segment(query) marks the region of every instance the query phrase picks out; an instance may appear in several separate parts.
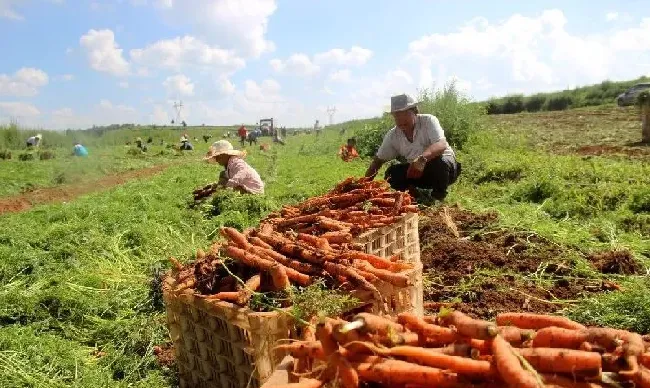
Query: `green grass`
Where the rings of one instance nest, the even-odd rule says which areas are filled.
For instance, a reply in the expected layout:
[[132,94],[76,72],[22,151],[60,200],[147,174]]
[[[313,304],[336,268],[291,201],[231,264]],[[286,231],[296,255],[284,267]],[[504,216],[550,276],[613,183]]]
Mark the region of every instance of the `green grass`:
[[[163,387],[175,385],[173,373],[157,366],[152,353],[153,346],[169,340],[159,299],[151,289],[152,275],[169,266],[167,258],[173,256],[187,262],[199,248],[206,249],[221,225],[254,225],[265,213],[285,203],[294,202],[324,192],[346,176],[363,174],[369,159],[345,163],[335,156],[339,145],[366,121],[349,124],[345,135],[329,129],[320,138],[305,135],[289,136],[285,147],[273,145],[269,153],[249,148],[248,160],[259,171],[267,185],[265,198],[253,200],[234,196],[190,210],[191,190],[216,180],[221,168],[198,161],[208,145],[201,144],[194,157],[170,158],[172,165],[161,174],[83,197],[66,204],[38,206],[27,212],[0,216],[0,387],[72,386],[77,387]],[[647,265],[650,253],[647,229],[647,189],[650,185],[649,166],[637,160],[549,154],[520,134],[495,129],[495,122],[488,121],[488,130],[473,137],[459,153],[465,173],[452,189],[448,200],[475,210],[496,210],[500,215],[499,226],[531,230],[558,243],[588,252],[616,247],[630,248],[638,260]],[[589,299],[565,312],[580,321],[650,331],[649,284],[638,277],[619,278],[626,290]],[[90,150],[98,159],[71,175],[79,177],[101,176],[106,168],[125,169],[159,162],[148,158],[108,162],[123,150],[108,146]],[[35,174],[23,180],[46,186],[58,171],[71,171],[74,160],[59,158],[45,162],[32,162],[33,173],[23,169],[11,174],[0,171],[11,182],[21,182],[15,174]],[[532,132],[539,129],[534,114],[521,118],[523,127]],[[576,271],[593,271],[585,262]],[[18,189],[3,189],[5,195]]]

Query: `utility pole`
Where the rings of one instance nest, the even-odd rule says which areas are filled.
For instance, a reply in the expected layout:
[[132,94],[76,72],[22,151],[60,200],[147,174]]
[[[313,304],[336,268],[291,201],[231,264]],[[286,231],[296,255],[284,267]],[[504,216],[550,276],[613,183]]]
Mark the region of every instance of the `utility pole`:
[[182,100],[177,103],[178,102],[174,102],[173,108],[174,106],[176,113],[176,118],[175,123],[178,125],[180,125],[181,121],[182,111],[183,105]]

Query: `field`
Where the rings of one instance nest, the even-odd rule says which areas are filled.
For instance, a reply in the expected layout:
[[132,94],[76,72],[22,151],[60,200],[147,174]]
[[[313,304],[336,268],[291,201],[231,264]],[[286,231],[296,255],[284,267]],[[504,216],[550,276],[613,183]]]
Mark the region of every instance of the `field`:
[[[345,124],[348,133],[340,134],[336,126],[318,138],[313,135],[288,136],[286,147],[273,145],[268,153],[249,146],[247,158],[267,183],[266,197],[253,202],[237,196],[191,208],[191,190],[217,179],[219,168],[199,161],[208,146],[201,139],[193,153],[141,157],[127,154],[122,144],[102,146],[99,140],[86,164],[72,158],[24,162],[0,160],[3,197],[20,193],[27,181],[39,187],[87,183],[124,170],[164,165],[155,175],[134,179],[61,203],[43,204],[24,212],[0,214],[0,387],[158,387],[174,385],[173,364],[162,365],[153,354],[154,346],[168,343],[158,275],[167,268],[170,255],[187,262],[199,248],[207,248],[221,225],[250,226],[278,206],[322,193],[347,176],[363,174],[369,159],[344,164],[336,156],[337,148],[357,127]],[[426,266],[426,300],[449,303],[475,316],[490,317],[502,310],[526,310],[562,313],[587,324],[603,324],[650,333],[650,283],[647,278],[650,259],[650,176],[647,147],[632,145],[640,136],[640,124],[635,109],[593,108],[567,111],[484,117],[484,130],[474,135],[458,154],[464,170],[444,204],[423,210],[421,225],[422,258]],[[80,170],[61,183],[51,178],[76,168]],[[609,147],[606,152],[586,152],[584,147]]]

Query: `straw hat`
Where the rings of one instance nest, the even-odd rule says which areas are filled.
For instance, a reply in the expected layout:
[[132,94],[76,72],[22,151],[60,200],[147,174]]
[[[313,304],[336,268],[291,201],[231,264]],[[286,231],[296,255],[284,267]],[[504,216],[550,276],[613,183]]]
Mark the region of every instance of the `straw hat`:
[[211,145],[209,150],[203,160],[209,160],[215,157],[220,155],[225,154],[233,156],[238,156],[240,157],[245,156],[245,152],[239,150],[235,150],[231,143],[226,140],[220,140],[215,142]]
[[42,137],[42,136],[40,133],[36,135],[35,138],[41,139]]
[[390,113],[393,113],[408,110],[412,108],[417,107],[417,102],[410,96],[406,94],[400,94],[402,95],[391,96],[391,102]]

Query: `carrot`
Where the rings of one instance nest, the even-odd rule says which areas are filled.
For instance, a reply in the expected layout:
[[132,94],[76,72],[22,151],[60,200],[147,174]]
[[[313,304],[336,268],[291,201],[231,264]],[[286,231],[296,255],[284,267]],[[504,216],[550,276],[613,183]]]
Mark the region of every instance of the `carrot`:
[[354,225],[345,223],[325,217],[319,216],[318,219],[318,225],[323,229],[331,231],[345,231],[350,229]]
[[246,236],[235,229],[230,227],[223,227],[220,231],[223,236],[237,245],[239,248],[246,249],[250,246],[250,244],[247,239]]
[[397,192],[394,204],[392,208],[391,215],[397,215],[399,214],[403,204],[405,195],[407,193],[403,192]]
[[317,221],[318,217],[318,215],[313,214],[311,215],[304,215],[290,218],[280,221],[277,226],[280,228],[282,228],[296,224],[301,223],[312,223]]
[[251,252],[261,257],[278,262],[283,265],[293,269],[299,272],[304,273],[308,275],[322,275],[322,270],[309,263],[305,263],[295,260],[289,258],[271,249],[262,248],[257,246],[250,247]]
[[270,386],[265,384],[261,388],[319,388],[323,386],[323,382],[320,380],[308,378],[302,379],[296,383],[290,383]]
[[463,343],[454,343],[448,345],[444,347],[434,348],[427,348],[428,350],[451,356],[471,357],[472,353],[472,349],[469,344]]
[[333,276],[342,276],[346,278],[352,285],[372,292],[375,297],[380,297],[380,293],[372,284],[367,281],[357,272],[352,268],[340,264],[329,262],[324,262],[323,267],[327,272]]
[[[236,259],[248,266],[253,267],[261,271],[268,271],[276,264],[272,261],[264,259],[254,254],[232,246],[226,246],[226,252],[229,257]],[[312,279],[307,275],[290,268],[284,267],[284,268],[289,279],[297,283],[302,286],[311,285]]]
[[540,386],[537,380],[533,374],[525,370],[520,363],[510,344],[498,335],[491,340],[492,351],[497,369],[501,377],[510,387],[525,388],[536,388]]
[[276,263],[268,270],[272,280],[274,290],[279,291],[284,291],[290,289],[291,285],[289,279],[287,275],[286,267],[285,267],[278,263]]
[[457,333],[452,330],[452,329],[427,323],[420,318],[410,313],[400,313],[398,316],[398,322],[402,324],[419,335],[421,343],[426,343],[430,346],[435,346],[446,345],[455,342],[459,337]]
[[650,366],[650,353],[643,353],[640,358],[639,360],[642,365],[647,368],[649,368]]
[[281,253],[307,261],[314,264],[322,264],[325,260],[325,255],[310,250],[302,247],[286,239],[273,235],[259,234],[259,237],[265,242],[273,247],[273,249]]
[[[374,255],[358,251],[347,251],[343,256],[344,259],[355,260],[359,260],[366,261],[376,268],[382,269],[386,269],[391,270],[400,266],[394,263],[388,259],[384,258]],[[402,269],[398,269],[398,271]]]
[[641,367],[637,373],[633,378],[634,383],[640,388],[650,388],[650,370],[645,368],[646,367]]
[[401,212],[408,213],[418,213],[419,211],[418,206],[416,205],[406,205],[401,208]]
[[586,327],[565,317],[535,314],[529,313],[501,313],[496,316],[496,323],[500,326],[506,326],[510,325],[518,327],[522,329],[532,329],[537,330],[553,326],[567,329],[580,330]]
[[239,292],[235,291],[231,292],[220,292],[216,294],[207,296],[206,299],[210,300],[214,299],[218,299],[224,301],[235,303],[238,303],[239,297],[240,296]]
[[589,335],[587,331],[579,330],[581,331],[551,326],[538,330],[533,341],[533,347],[540,347],[561,348],[570,349],[577,349],[585,342],[589,342]]
[[367,281],[373,283],[379,280],[379,278],[375,275],[369,272],[362,269],[356,268],[356,272],[360,275]]
[[353,262],[353,266],[358,269],[368,272],[373,275],[382,280],[398,287],[407,287],[409,284],[409,280],[407,276],[403,274],[394,273],[390,271],[381,269],[377,269],[367,262],[363,261],[356,260]]
[[345,359],[339,351],[337,351],[332,355],[331,360],[332,363],[336,369],[336,374],[339,378],[341,382],[342,388],[357,388],[359,385],[359,377],[356,371],[352,367],[349,362]]
[[400,333],[404,332],[404,326],[387,318],[381,317],[380,316],[368,313],[358,313],[353,319],[353,321],[358,321],[362,323],[359,331],[373,333],[384,335],[395,333]]
[[282,344],[278,345],[273,349],[283,353],[288,354],[295,358],[306,358],[324,360],[326,359],[321,343],[318,341],[298,341],[287,344]]
[[620,374],[626,377],[631,377],[637,373],[639,369],[638,358],[643,354],[645,347],[642,337],[638,334],[627,331],[608,328],[587,328],[589,338],[589,342],[594,342],[604,347],[609,350],[618,348],[621,341],[623,342],[622,347],[624,358],[630,369],[618,371]]
[[268,244],[266,243],[258,237],[250,237],[248,238],[250,242],[250,243],[256,246],[267,249],[272,249],[272,247]]
[[243,306],[247,304],[251,297],[254,292],[258,291],[261,285],[261,275],[255,275],[248,279],[245,283],[241,290],[238,291],[237,304]]
[[357,371],[359,376],[363,380],[370,381],[384,384],[386,386],[399,386],[405,384],[416,384],[439,388],[454,387],[459,383],[457,374],[439,369],[415,364],[398,360],[381,359],[376,362],[362,363],[354,363],[353,365]]
[[352,242],[353,237],[348,231],[343,230],[341,231],[332,231],[324,233],[319,237],[325,239],[329,243],[337,244],[348,243]]
[[550,348],[523,348],[515,350],[530,363],[532,367],[541,372],[567,373],[576,374],[597,375],[601,372],[602,363],[600,354],[596,353],[577,350]]
[[178,260],[173,257],[169,257],[169,259],[168,259],[172,264],[174,270],[178,272],[182,271],[183,270],[183,266]]
[[408,362],[413,362],[418,364],[452,371],[462,375],[468,375],[478,377],[488,377],[493,375],[490,363],[486,361],[480,361],[454,356],[447,355],[431,349],[409,346],[398,346],[390,348],[379,348],[371,344],[365,344],[375,354],[386,357],[400,357],[407,358]]
[[392,198],[371,198],[369,201],[373,204],[382,207],[391,207],[395,206],[396,200]]
[[329,357],[335,352],[339,350],[339,346],[333,338],[333,331],[332,324],[327,321],[320,321],[316,326],[316,338],[320,341],[325,357]]
[[297,238],[308,243],[313,246],[319,249],[326,250],[332,250],[327,239],[312,235],[302,233],[298,233]]
[[521,344],[534,338],[535,332],[531,330],[520,329],[514,326],[498,326],[498,331],[501,336],[512,345],[517,346],[521,345]]
[[489,339],[498,334],[498,330],[496,326],[490,322],[474,319],[461,312],[456,310],[451,312],[441,313],[439,317],[443,324],[449,325],[453,325],[458,333],[467,337],[479,339]]

